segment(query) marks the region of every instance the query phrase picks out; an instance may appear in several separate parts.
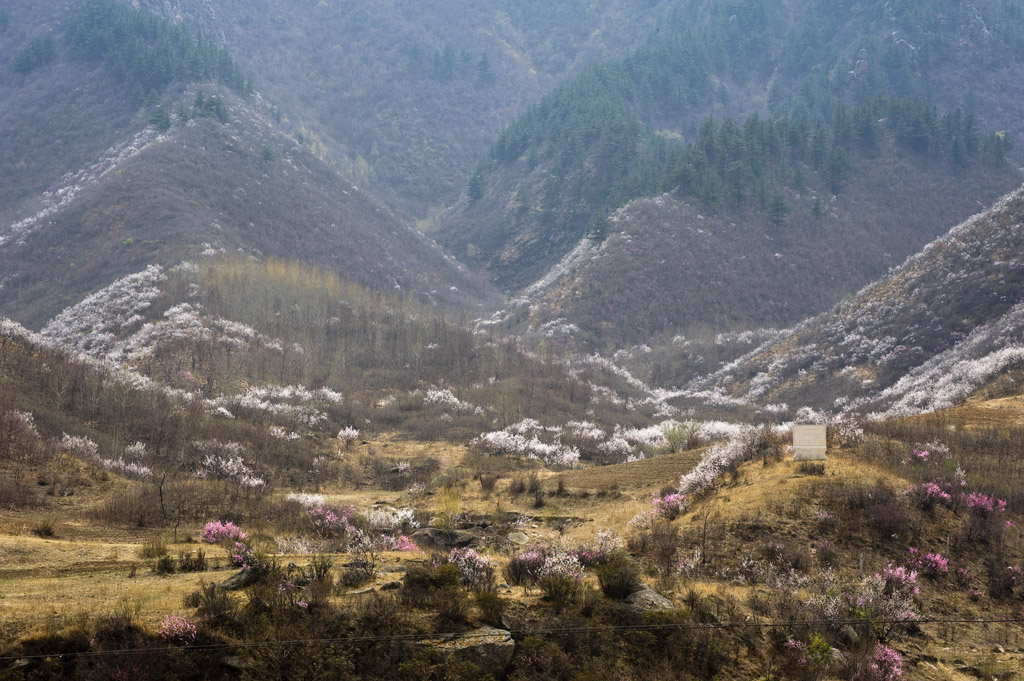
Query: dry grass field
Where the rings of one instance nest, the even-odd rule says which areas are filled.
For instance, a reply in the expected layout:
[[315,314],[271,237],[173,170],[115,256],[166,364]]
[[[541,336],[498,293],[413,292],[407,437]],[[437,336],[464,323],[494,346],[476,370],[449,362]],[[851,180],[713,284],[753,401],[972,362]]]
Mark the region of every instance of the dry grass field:
[[[722,621],[750,621],[766,617],[763,608],[781,596],[770,584],[736,578],[744,558],[760,558],[771,541],[793,547],[810,561],[807,574],[821,574],[813,567],[822,541],[830,542],[836,553],[831,569],[839,581],[854,583],[906,552],[893,540],[881,538],[854,512],[844,511],[852,490],[906,489],[911,482],[896,468],[877,465],[853,451],[832,452],[822,474],[810,473],[789,459],[747,462],[715,489],[691,500],[684,514],[666,525],[675,537],[674,562],[702,552],[702,565],[691,575],[662,572],[653,554],[644,554],[644,581],[682,607],[697,598]],[[111,474],[78,486],[74,497],[43,497],[40,507],[0,513],[0,641],[6,646],[25,636],[51,635],[121,612],[131,612],[142,626],[154,632],[165,614],[190,614],[183,600],[203,582],[221,582],[235,573],[221,548],[208,546],[209,569],[193,573],[156,574],[146,548],[158,542],[172,558],[196,549],[202,523],[179,527],[177,544],[170,530],[102,525],[91,519],[90,512],[112,495],[123,494],[128,483]],[[699,451],[670,454],[628,464],[564,472],[510,465],[496,472],[494,488],[486,489],[477,472],[485,462],[464,447],[409,441],[393,436],[351,446],[343,459],[353,464],[380,457],[407,461],[430,456],[440,463],[438,475],[456,489],[460,511],[473,522],[496,525],[512,511],[522,518],[515,528],[526,534],[528,545],[565,543],[574,547],[593,540],[601,529],[634,541],[629,521],[652,507],[652,498],[698,461]],[[960,624],[922,623],[920,633],[894,641],[907,663],[905,679],[960,681],[969,678],[956,669],[978,668],[994,676],[1024,669],[1022,628],[1018,623]],[[954,587],[949,580],[923,583],[919,602],[923,617],[962,620],[1011,617],[1021,612],[1020,599],[1008,603],[981,596],[984,554],[965,558],[976,576],[968,587]],[[422,518],[437,518],[441,496],[428,490],[386,490],[366,483],[355,489],[333,482],[317,490],[333,506],[351,505],[363,513],[378,504],[415,508]],[[923,549],[946,550],[964,518],[945,511],[916,519],[912,541]],[[959,409],[946,416],[968,426],[991,426],[995,417],[1010,425],[1024,413],[1023,400],[1003,399]],[[423,563],[429,553],[386,553],[374,581],[358,588],[340,588],[331,599],[341,605],[400,577],[406,565]],[[528,622],[532,609],[546,607],[537,590],[505,589],[520,622]],[[1015,527],[1006,529],[999,538],[1003,559],[1016,565],[1024,561],[1024,548]],[[736,660],[736,678],[757,678],[765,673],[754,655]],[[517,550],[508,545],[480,549],[495,563],[500,586],[501,568]],[[270,519],[247,527],[268,540],[280,531]],[[294,553],[277,556],[280,563],[306,565],[314,556]],[[52,518],[53,537],[35,536],[41,517]],[[598,581],[591,573],[583,583],[596,591]],[[516,490],[523,484],[536,486],[537,493]],[[349,558],[334,554],[335,570]],[[278,489],[272,495],[282,499],[290,490]],[[231,597],[241,603],[246,596],[237,591]],[[805,598],[813,596],[812,583],[807,583]],[[828,528],[820,518],[833,517]]]

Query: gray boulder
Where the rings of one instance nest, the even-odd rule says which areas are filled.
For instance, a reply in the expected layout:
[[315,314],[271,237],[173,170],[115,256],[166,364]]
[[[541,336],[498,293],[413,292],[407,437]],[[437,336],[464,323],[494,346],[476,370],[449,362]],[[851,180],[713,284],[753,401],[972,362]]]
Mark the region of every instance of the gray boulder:
[[521,546],[526,545],[529,541],[528,535],[520,531],[512,531],[505,537],[509,543]]
[[463,548],[475,545],[479,539],[475,534],[462,530],[456,530],[450,533],[433,527],[425,527],[417,530],[410,535],[410,539],[422,548],[435,549]]
[[673,603],[666,597],[648,588],[645,588],[628,595],[624,602],[638,612],[663,611],[668,611],[675,610]]

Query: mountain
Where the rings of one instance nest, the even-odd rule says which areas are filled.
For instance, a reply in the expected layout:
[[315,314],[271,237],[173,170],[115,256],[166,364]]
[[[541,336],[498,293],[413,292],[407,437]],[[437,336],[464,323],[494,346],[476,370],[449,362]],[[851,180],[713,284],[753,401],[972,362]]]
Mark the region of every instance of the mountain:
[[[485,269],[497,286],[552,308],[537,325],[563,317],[600,341],[646,342],[659,331],[692,330],[708,323],[771,325],[790,313],[771,307],[801,298],[801,288],[772,281],[768,259],[788,248],[787,235],[811,252],[848,247],[824,234],[846,235],[872,250],[880,241],[888,244],[852,267],[842,262],[817,310],[857,288],[1019,182],[1017,171],[1000,165],[1013,154],[1011,140],[1022,131],[1003,94],[1016,88],[1022,64],[1020,8],[1010,3],[989,3],[970,8],[937,0],[926,9],[879,2],[839,8],[810,3],[707,3],[692,27],[621,59],[601,63],[546,97],[504,131],[467,186],[466,195],[438,222],[437,240],[471,264]],[[773,292],[747,304],[731,285],[701,313],[658,302],[650,320],[627,326],[606,321],[629,310],[636,283],[607,285],[629,275],[632,263],[689,262],[684,245],[674,252],[670,235],[705,229],[712,236],[697,239],[691,250],[720,258],[765,258],[754,269],[755,288]],[[702,282],[672,275],[658,277],[645,293],[646,300],[678,300],[718,277],[702,272]],[[579,267],[585,237],[597,241],[617,232],[634,244],[622,250],[613,239],[602,269]],[[630,204],[666,192],[654,217],[650,203]],[[929,202],[935,212],[923,219],[915,195]],[[642,215],[659,226],[629,224],[630,215]],[[604,327],[616,328],[619,337],[603,338]],[[791,320],[810,310],[798,302]],[[923,20],[922,11],[934,12],[941,21]],[[737,232],[715,228],[736,223]],[[654,232],[639,245],[641,232]]]
[[1024,190],[1017,190],[936,240],[889,274],[829,311],[782,332],[707,377],[692,382],[683,393],[688,397],[734,406],[753,405],[784,413],[803,405],[835,411],[876,412],[890,417],[951,407],[992,383],[1003,382],[1002,390],[1019,391],[1014,376],[1024,358],[1024,262]]
[[[227,82],[239,72],[224,54],[148,14],[111,2],[92,0],[69,15],[55,14],[53,21],[72,26],[54,36],[55,56],[8,80],[11,96],[3,102],[3,117],[18,131],[2,169],[11,178],[3,204],[6,223],[0,233],[0,311],[36,328],[65,307],[122,276],[154,264],[169,266],[206,252],[241,250],[252,255],[297,258],[331,267],[359,285],[421,296],[422,300],[461,306],[492,305],[499,299],[491,288],[336,172],[277,125],[266,102],[246,92],[245,81],[232,79],[237,88],[202,83],[204,77]],[[174,36],[200,60],[208,52],[230,78],[199,72],[161,81],[152,75],[163,59],[173,64]],[[78,79],[75,97],[44,108],[38,117],[21,125],[24,108],[68,87],[69,79]],[[139,43],[107,44],[101,27],[115,20],[140,37]],[[148,51],[143,37],[153,31],[170,35],[156,42],[167,47]],[[123,68],[151,57],[154,67]],[[26,25],[12,19],[9,32]],[[137,102],[132,91],[148,92]],[[124,51],[137,56],[125,62]]]
[[216,38],[249,73],[256,74],[256,88],[276,105],[292,133],[300,133],[349,177],[384,201],[403,218],[428,220],[444,206],[456,201],[473,168],[504,126],[561,81],[600,59],[620,55],[672,21],[679,3],[668,0],[646,0],[640,3],[615,0],[598,4],[577,0],[555,3],[527,0],[499,5],[463,0],[382,3],[245,1],[233,0],[213,4],[199,0],[141,0],[140,5]]

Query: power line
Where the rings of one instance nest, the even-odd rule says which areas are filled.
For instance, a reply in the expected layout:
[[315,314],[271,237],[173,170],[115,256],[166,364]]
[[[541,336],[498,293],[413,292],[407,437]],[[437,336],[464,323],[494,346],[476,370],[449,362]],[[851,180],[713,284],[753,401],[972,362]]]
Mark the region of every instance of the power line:
[[[514,638],[530,635],[545,635],[617,631],[696,630],[705,631],[731,629],[758,629],[807,626],[869,624],[917,625],[924,624],[973,624],[1024,623],[1024,617],[1009,618],[980,618],[976,619],[956,618],[881,619],[801,620],[784,620],[702,623],[694,622],[525,629],[507,631]],[[139,655],[173,651],[186,652],[209,652],[245,648],[266,648],[311,645],[347,644],[381,642],[449,641],[467,637],[467,632],[446,632],[448,633],[377,636],[358,636],[298,639],[260,640],[175,646],[86,651],[39,653],[28,655],[0,656],[0,662],[52,658],[119,656]],[[476,633],[472,637],[483,639],[503,637],[504,634]]]

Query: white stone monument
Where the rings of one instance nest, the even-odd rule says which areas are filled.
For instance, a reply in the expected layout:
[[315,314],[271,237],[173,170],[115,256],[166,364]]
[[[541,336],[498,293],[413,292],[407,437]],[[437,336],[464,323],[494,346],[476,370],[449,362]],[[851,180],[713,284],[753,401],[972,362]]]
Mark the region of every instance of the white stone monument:
[[793,437],[794,461],[826,461],[827,442],[826,425],[795,424],[792,431]]

